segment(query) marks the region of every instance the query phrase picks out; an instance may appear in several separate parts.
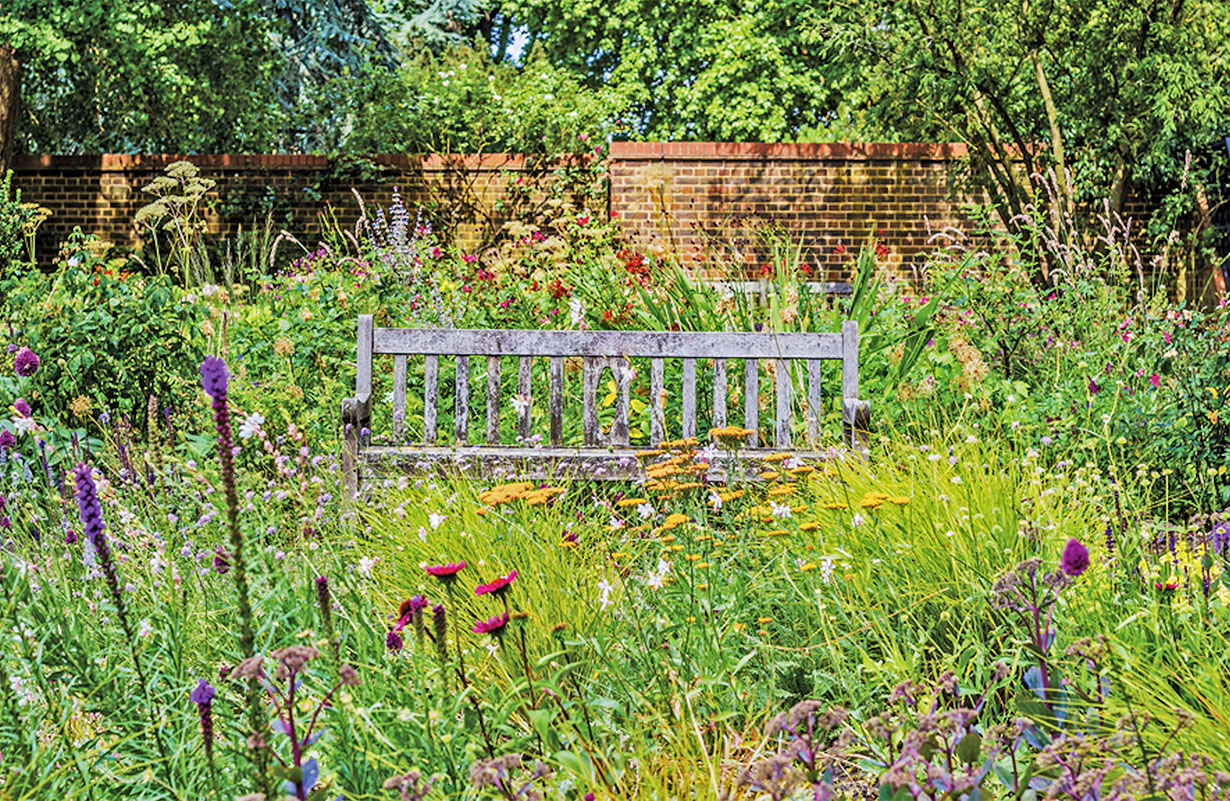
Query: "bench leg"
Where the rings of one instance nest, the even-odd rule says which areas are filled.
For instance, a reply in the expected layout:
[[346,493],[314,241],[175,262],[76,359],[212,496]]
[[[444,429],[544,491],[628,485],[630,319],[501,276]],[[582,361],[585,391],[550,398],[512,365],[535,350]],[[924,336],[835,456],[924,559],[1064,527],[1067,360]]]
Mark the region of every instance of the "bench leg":
[[843,402],[843,439],[845,443],[855,450],[861,453],[869,453],[869,402],[860,400],[856,398],[845,398]]
[[345,399],[342,405],[343,435],[342,458],[342,474],[343,486],[346,500],[352,500],[357,496],[359,481],[359,461],[358,457],[360,430],[357,424],[351,421],[356,419],[354,399]]

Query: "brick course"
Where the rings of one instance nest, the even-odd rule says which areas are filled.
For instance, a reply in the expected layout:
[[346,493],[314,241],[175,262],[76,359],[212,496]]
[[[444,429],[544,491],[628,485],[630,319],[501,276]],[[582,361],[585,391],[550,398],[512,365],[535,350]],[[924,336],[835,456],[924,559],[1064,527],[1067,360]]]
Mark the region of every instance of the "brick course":
[[[959,206],[968,199],[951,197],[949,168],[966,153],[964,146],[909,143],[780,144],[689,142],[613,142],[609,155],[609,208],[592,210],[615,215],[627,237],[646,248],[670,248],[697,262],[738,253],[753,262],[765,256],[749,238],[748,217],[777,221],[802,245],[802,260],[827,281],[847,280],[851,253],[871,235],[889,247],[889,261],[902,269],[916,265],[932,234],[949,225],[965,224]],[[48,260],[75,225],[122,245],[138,245],[140,234],[131,219],[151,198],[140,190],[168,164],[186,157],[218,183],[217,195],[231,202],[246,191],[256,198],[270,186],[279,215],[274,221],[310,245],[318,231],[317,212],[329,201],[347,227],[358,215],[351,189],[359,191],[368,207],[387,204],[396,185],[409,205],[425,202],[455,177],[449,160],[462,159],[478,184],[473,193],[487,208],[506,195],[508,178],[527,168],[521,156],[500,154],[455,157],[388,155],[371,157],[384,171],[378,178],[364,177],[329,157],[297,154],[147,155],[106,154],[93,156],[29,156],[16,160],[15,177],[24,199],[45,206],[54,212],[39,232],[40,258]],[[239,215],[226,220],[212,213],[208,220],[213,233],[230,233],[253,222]],[[473,224],[458,226],[462,241],[474,241]],[[844,256],[833,252],[841,244],[851,251]]]

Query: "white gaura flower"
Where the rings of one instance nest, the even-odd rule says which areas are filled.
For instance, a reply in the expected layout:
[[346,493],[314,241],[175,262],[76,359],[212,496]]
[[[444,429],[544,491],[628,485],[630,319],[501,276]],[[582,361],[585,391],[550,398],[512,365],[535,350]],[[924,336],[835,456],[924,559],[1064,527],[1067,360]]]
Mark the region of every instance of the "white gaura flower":
[[529,398],[521,394],[517,394],[512,397],[512,404],[517,415],[521,415],[530,408],[531,402]]
[[246,417],[241,425],[239,433],[240,437],[246,440],[258,434],[262,426],[265,421],[265,417],[259,413],[252,413]]
[[429,515],[429,522],[433,530],[438,529],[441,524],[447,519],[447,516],[436,512],[431,512]]
[[574,296],[569,303],[570,321],[573,326],[581,326],[585,319],[585,314],[586,310],[583,301],[578,297]]
[[647,519],[653,517],[655,511],[652,505],[648,503],[644,503],[637,506],[638,515],[643,519]]
[[357,566],[360,573],[365,576],[370,576],[372,569],[379,560],[379,557],[363,557],[359,559]]
[[851,519],[851,527],[858,527],[864,524],[865,521],[861,514],[855,513]]
[[600,593],[599,600],[602,606],[603,612],[614,602],[610,599],[610,595],[614,587],[606,578],[597,582],[596,586]]
[[788,519],[792,518],[792,512],[790,506],[786,504],[780,504],[771,501],[770,504],[772,514],[774,518],[781,519]]
[[12,419],[13,425],[19,435],[33,432],[37,430],[37,425],[33,419],[28,417],[19,416]]

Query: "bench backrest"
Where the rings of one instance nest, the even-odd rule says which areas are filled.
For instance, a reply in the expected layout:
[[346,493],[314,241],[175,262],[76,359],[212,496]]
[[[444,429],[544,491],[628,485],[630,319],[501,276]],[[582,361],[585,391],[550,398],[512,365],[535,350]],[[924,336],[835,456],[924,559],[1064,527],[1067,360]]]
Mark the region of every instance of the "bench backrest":
[[[585,446],[628,446],[632,371],[627,368],[629,358],[650,359],[651,445],[668,439],[664,416],[664,359],[682,359],[682,438],[697,436],[697,360],[713,360],[712,422],[715,428],[727,425],[727,359],[744,359],[744,427],[750,430],[747,447],[758,447],[759,360],[774,360],[776,407],[773,423],[775,448],[791,447],[792,391],[789,363],[798,360],[807,362],[807,436],[811,443],[820,442],[822,361],[841,362],[843,400],[858,399],[858,323],[845,320],[841,333],[697,332],[426,329],[374,327],[372,315],[361,315],[358,322],[357,397],[371,398],[374,356],[393,355],[393,438],[400,443],[405,428],[407,357],[424,356],[424,445],[436,445],[439,402],[439,356],[457,357],[457,376],[469,376],[471,357],[487,357],[486,444],[499,445],[499,418],[501,407],[500,357],[518,357],[517,436],[524,441],[531,437],[531,367],[533,357],[549,358],[548,412],[550,445],[562,446],[564,359],[572,356],[583,358],[583,441]],[[458,380],[455,392],[455,440],[458,445],[469,443],[470,408],[469,381]],[[603,371],[609,368],[616,385],[615,419],[608,433],[598,425],[599,389]]]

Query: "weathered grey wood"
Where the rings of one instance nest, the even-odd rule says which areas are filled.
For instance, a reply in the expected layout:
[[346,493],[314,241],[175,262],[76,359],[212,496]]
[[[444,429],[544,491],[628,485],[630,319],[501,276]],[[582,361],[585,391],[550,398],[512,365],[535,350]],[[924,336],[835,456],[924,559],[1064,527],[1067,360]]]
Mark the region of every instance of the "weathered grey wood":
[[523,356],[519,358],[518,371],[518,437],[523,442],[531,436],[532,359],[528,356]]
[[469,355],[458,355],[456,361],[455,421],[455,442],[460,445],[468,444],[469,416],[470,361]]
[[775,439],[774,445],[779,448],[791,448],[792,399],[791,395],[792,385],[790,374],[790,363],[783,359],[776,359],[775,364],[776,392]]
[[586,356],[583,362],[583,443],[587,446],[593,446],[599,444],[599,435],[597,413],[597,398],[599,377],[605,364],[605,359],[600,357]]
[[696,436],[696,360],[692,358],[683,358],[682,363],[683,368],[682,405],[682,437],[686,439]]
[[424,378],[424,442],[428,445],[435,445],[437,438],[438,381],[438,363],[440,358],[436,355],[432,354],[425,357]]
[[486,437],[488,445],[499,445],[500,385],[501,360],[499,356],[492,355],[487,358],[487,414]]
[[843,399],[857,399],[859,391],[858,362],[858,322],[853,320],[845,320],[842,325],[842,391]]
[[745,360],[744,415],[744,427],[752,432],[747,436],[747,446],[755,448],[758,444],[758,406],[759,402],[758,379],[758,359],[748,358]]
[[821,424],[823,415],[822,394],[822,367],[823,361],[819,359],[811,359],[807,361],[808,371],[807,432],[808,441],[807,445],[812,448],[817,447],[821,436]]
[[615,420],[611,425],[611,433],[608,443],[616,447],[627,447],[629,434],[628,418],[630,399],[630,395],[632,388],[632,366],[628,364],[626,359],[611,359],[611,371],[615,376]]
[[405,429],[407,356],[397,354],[394,358],[393,393],[393,419],[392,430],[394,442],[400,443]]
[[[697,434],[696,359],[714,360],[713,426],[727,425],[728,358],[744,359],[744,424],[750,431],[743,455],[759,452],[759,360],[774,359],[775,399],[773,426],[775,448],[790,447],[792,437],[793,389],[789,360],[807,360],[807,452],[823,458],[831,454],[817,452],[822,419],[821,374],[824,359],[842,361],[842,436],[847,446],[865,452],[869,442],[869,403],[858,398],[858,329],[853,321],[844,322],[841,334],[785,334],[734,332],[652,332],[411,330],[374,328],[370,314],[359,318],[356,358],[356,396],[343,401],[343,481],[349,497],[354,498],[364,466],[374,475],[382,466],[435,465],[435,469],[453,469],[469,464],[493,475],[509,469],[526,476],[541,476],[564,467],[594,478],[624,478],[644,476],[630,449],[632,358],[649,358],[651,367],[651,437],[657,446],[670,435],[665,420],[665,358],[682,358],[682,436]],[[424,446],[375,447],[365,439],[370,426],[373,359],[376,354],[394,355],[393,431],[396,443],[405,435],[407,356],[422,353],[425,357]],[[583,448],[563,448],[564,358],[583,359]],[[550,448],[524,448],[532,430],[532,356],[549,357]],[[457,356],[455,445],[449,449],[436,446],[439,404],[438,355]],[[500,371],[502,356],[519,356],[516,406],[519,446],[512,448],[499,447]],[[487,446],[469,449],[470,357],[487,356]],[[617,403],[611,431],[605,433],[598,424],[603,375],[608,367],[613,374]],[[709,473],[710,480],[722,480],[721,473]]]
[[374,354],[498,354],[512,356],[625,356],[671,358],[841,358],[842,336],[831,333],[595,331],[562,331],[376,328],[374,332]]
[[372,389],[372,367],[374,348],[374,327],[372,315],[360,315],[358,319],[356,371],[356,397],[370,396]]
[[563,389],[564,373],[562,357],[550,357],[549,384],[550,445],[558,448],[562,443]]
[[656,448],[666,439],[665,414],[664,360],[660,358],[653,358],[651,362],[651,426],[650,446]]

